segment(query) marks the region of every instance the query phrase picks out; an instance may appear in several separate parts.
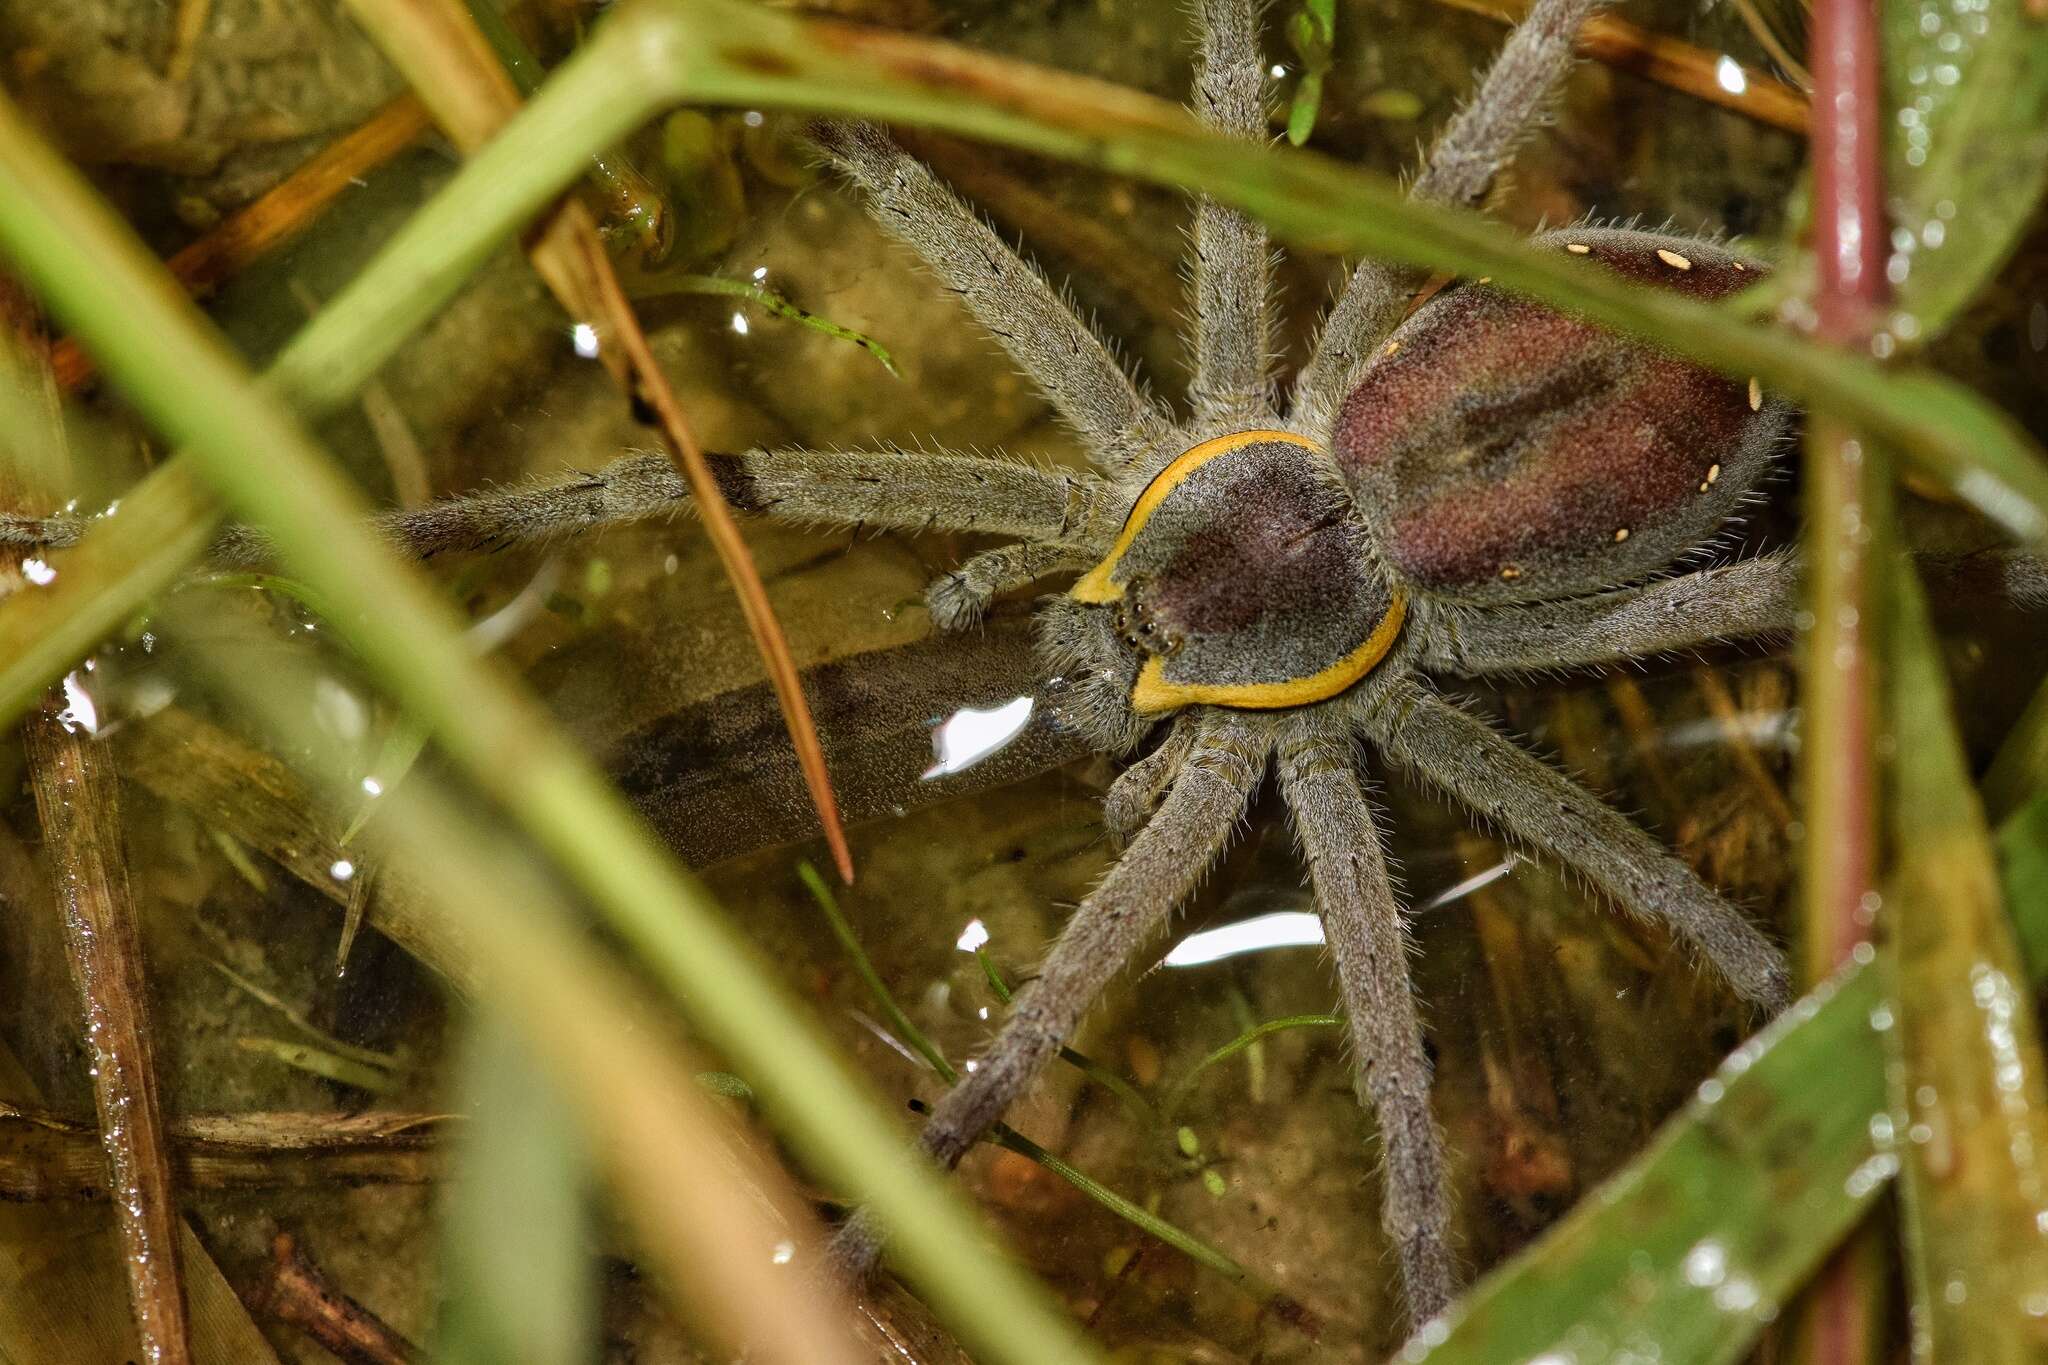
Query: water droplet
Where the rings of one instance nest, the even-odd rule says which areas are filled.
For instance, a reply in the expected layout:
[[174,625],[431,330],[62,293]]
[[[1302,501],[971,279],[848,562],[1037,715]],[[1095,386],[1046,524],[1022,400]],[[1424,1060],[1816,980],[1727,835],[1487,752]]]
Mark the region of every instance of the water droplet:
[[1700,1288],[1709,1288],[1721,1284],[1725,1278],[1727,1261],[1725,1249],[1714,1239],[1703,1239],[1687,1253],[1683,1265],[1683,1272],[1688,1283]]

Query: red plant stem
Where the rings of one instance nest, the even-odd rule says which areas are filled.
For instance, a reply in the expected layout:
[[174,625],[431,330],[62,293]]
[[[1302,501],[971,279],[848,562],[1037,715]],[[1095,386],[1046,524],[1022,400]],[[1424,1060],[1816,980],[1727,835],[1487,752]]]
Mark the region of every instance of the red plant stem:
[[[1866,933],[1877,868],[1877,781],[1872,757],[1875,704],[1872,595],[1867,550],[1880,500],[1888,495],[1878,453],[1822,413],[1810,421],[1808,487],[1812,615],[1805,680],[1808,726],[1806,898],[1810,974],[1818,976],[1836,965]],[[1817,284],[1814,306],[1821,339],[1844,347],[1865,343],[1887,299],[1877,14],[1872,0],[1815,0],[1811,46],[1814,81],[1812,155],[1815,185]]]
[[[1806,972],[1814,980],[1842,963],[1868,933],[1878,869],[1879,827],[1873,724],[1878,709],[1870,538],[1889,503],[1889,477],[1882,452],[1824,413],[1809,419],[1807,487],[1811,614],[1804,673],[1806,836],[1805,856]],[[1820,340],[1847,348],[1866,344],[1887,299],[1878,22],[1875,0],[1814,0],[1810,46],[1813,77],[1811,152],[1815,186],[1816,321]],[[1805,1303],[1797,1354],[1811,1365],[1849,1365],[1881,1359],[1887,1258],[1879,1228],[1866,1224],[1827,1262]]]
[[1811,153],[1814,172],[1818,269],[1816,304],[1821,337],[1839,344],[1857,344],[1867,335],[1888,294],[1884,271],[1887,245],[1883,203],[1881,93],[1876,9],[1871,0],[1817,0],[1813,7],[1811,58],[1814,81]]

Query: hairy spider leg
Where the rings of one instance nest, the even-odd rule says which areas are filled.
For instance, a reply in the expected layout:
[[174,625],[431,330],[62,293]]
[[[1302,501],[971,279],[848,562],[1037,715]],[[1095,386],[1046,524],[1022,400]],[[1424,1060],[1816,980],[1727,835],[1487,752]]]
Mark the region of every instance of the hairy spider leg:
[[[1263,224],[1202,194],[1196,201],[1192,262],[1194,374],[1190,390],[1193,435],[1201,437],[1268,423],[1272,401],[1270,367],[1272,360],[1271,247]],[[1268,136],[1263,93],[1266,81],[1255,8],[1245,0],[1200,0],[1201,43],[1196,67],[1192,107],[1201,120],[1218,131],[1247,141],[1264,142]]]
[[[1063,547],[1080,560],[1099,554],[1100,525],[1114,500],[1106,483],[1091,475],[978,456],[885,450],[820,451],[784,449],[708,454],[714,474],[734,509],[797,524],[912,531],[936,529],[1010,535]],[[663,453],[635,453],[593,471],[540,479],[382,514],[373,523],[389,542],[417,557],[534,543],[693,510],[688,485]],[[241,524],[227,529],[212,551],[216,561],[232,564],[262,563],[271,559],[271,546],[259,531]]]
[[1381,1223],[1398,1255],[1412,1322],[1423,1323],[1450,1304],[1458,1278],[1448,1239],[1452,1205],[1442,1137],[1431,1104],[1431,1072],[1410,975],[1405,921],[1388,869],[1379,824],[1358,779],[1356,743],[1341,722],[1322,708],[1289,716],[1278,752],[1277,773],[1311,876],[1326,943],[1336,966],[1348,1032],[1354,1048],[1353,1084],[1360,1106],[1376,1115],[1384,1157]]
[[[991,1046],[934,1108],[921,1135],[922,1148],[945,1167],[953,1167],[1030,1086],[1108,986],[1188,896],[1235,831],[1267,765],[1270,721],[1225,710],[1204,710],[1192,718],[1198,732],[1160,808],[1096,888],[1074,911],[1036,976],[1019,991],[1010,1014]],[[833,1267],[856,1283],[868,1276],[878,1256],[884,1233],[865,1209],[843,1226],[831,1248]]]
[[[1472,98],[1439,136],[1409,191],[1412,198],[1429,203],[1475,205],[1529,131],[1573,62],[1573,40],[1586,19],[1606,5],[1609,0],[1537,0],[1502,47]],[[1288,409],[1298,429],[1325,440],[1343,398],[1355,384],[1358,371],[1401,318],[1422,273],[1405,266],[1366,260],[1358,263],[1335,304],[1327,314],[1309,360],[1296,378]]]
[[1799,561],[1795,551],[1785,549],[1638,585],[1579,597],[1501,607],[1475,607],[1433,602],[1419,603],[1410,622],[1417,644],[1416,665],[1424,670],[1473,677],[1527,674],[1612,665],[1724,643],[1788,633],[1801,609]]
[[1380,686],[1360,689],[1352,708],[1359,730],[1390,758],[1422,782],[1446,794],[1487,825],[1542,852],[1587,879],[1625,912],[1658,923],[1698,950],[1743,998],[1773,1013],[1791,1000],[1790,974],[1782,954],[1738,908],[1707,886],[1691,868],[1621,813],[1466,710],[1438,696],[1413,679],[1389,679]]
[[950,292],[955,293],[1083,440],[1100,469],[1113,473],[1170,441],[1170,416],[1141,392],[1106,345],[1034,266],[1026,262],[925,165],[903,152],[883,129],[865,122],[830,120],[815,125],[814,136],[832,162],[867,195],[873,219],[917,254]]

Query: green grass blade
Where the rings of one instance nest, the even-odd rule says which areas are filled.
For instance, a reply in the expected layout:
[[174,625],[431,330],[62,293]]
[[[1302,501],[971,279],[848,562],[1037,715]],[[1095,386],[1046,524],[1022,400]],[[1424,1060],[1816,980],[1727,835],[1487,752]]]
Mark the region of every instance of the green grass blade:
[[[257,384],[123,224],[106,211],[77,173],[37,139],[11,105],[0,99],[0,245],[56,315],[81,337],[138,409],[179,445],[231,508],[270,535],[287,567],[335,605],[335,626],[381,683],[432,731],[447,755],[508,811],[586,894],[688,1016],[747,1078],[793,1145],[822,1175],[874,1204],[891,1225],[900,1262],[980,1354],[993,1362],[1089,1361],[1095,1355],[1035,1283],[986,1247],[972,1218],[906,1146],[892,1117],[851,1074],[694,879],[680,871],[621,798],[537,705],[471,654],[455,611],[413,568],[397,563],[366,528],[367,506],[271,390]],[[431,205],[400,236],[438,219]],[[460,275],[419,281],[429,293]],[[305,365],[319,348],[295,349]]]
[[[1894,1151],[1880,1151],[1873,1134],[1889,1131],[1882,1030],[1893,1025],[1877,972],[1859,962],[1791,1010],[1728,1060],[1640,1158],[1581,1203],[1536,1243],[1479,1283],[1448,1319],[1425,1330],[1402,1360],[1440,1365],[1494,1365],[1502,1361],[1558,1360],[1588,1365],[1654,1358],[1668,1365],[1722,1365],[1742,1358],[1762,1325],[1876,1200],[1899,1163]],[[2035,987],[2048,980],[2048,797],[2032,803],[2000,828],[1997,844],[2005,893]]]
[[2048,1344],[2048,1086],[2031,991],[2007,915],[1992,841],[1951,714],[1951,697],[1921,586],[1902,560],[1896,566],[1891,650],[1892,727],[1897,747],[1894,787],[1897,862],[1888,913],[1892,929],[1885,953],[1897,1024],[1891,1031],[1894,1124],[1909,1138],[1902,1146],[1906,1258],[1915,1301],[1916,1352],[1923,1358],[2000,1365],[2038,1360]]
[[[1325,250],[1368,253],[1426,268],[1482,277],[1627,332],[1645,336],[1735,376],[1752,375],[1887,442],[2026,542],[2048,543],[2048,460],[2011,419],[1959,385],[1925,372],[1886,371],[1866,359],[1831,353],[1784,329],[1746,325],[1726,309],[1631,285],[1560,252],[1541,252],[1479,215],[1408,202],[1392,180],[1352,170],[1312,152],[1261,147],[1205,130],[1184,109],[1125,89],[915,38],[799,19],[735,0],[625,0],[609,19],[672,100],[798,107],[941,127],[1154,182],[1199,189],[1265,220],[1285,240]],[[500,141],[539,145],[541,129],[584,115],[565,90],[547,89]],[[601,31],[591,46],[560,68],[564,77],[617,37]],[[605,99],[628,99],[615,84]],[[473,193],[456,184],[444,196]]]

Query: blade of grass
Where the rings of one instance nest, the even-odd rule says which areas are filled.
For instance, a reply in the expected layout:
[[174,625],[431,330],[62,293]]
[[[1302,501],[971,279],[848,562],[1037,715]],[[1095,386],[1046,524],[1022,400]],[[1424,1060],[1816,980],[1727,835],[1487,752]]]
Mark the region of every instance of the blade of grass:
[[1992,841],[1952,716],[1952,700],[1919,582],[1907,564],[1894,568],[1894,638],[1889,652],[1893,731],[1897,747],[1893,815],[1898,854],[1886,957],[1898,1023],[1891,1031],[1894,1123],[1909,1137],[1902,1147],[1906,1258],[1914,1300],[1914,1359],[2008,1365],[2040,1360],[2048,1345],[2048,1088],[2033,999],[2004,903]]
[[902,378],[890,351],[875,339],[801,307],[783,295],[754,282],[711,275],[687,274],[656,276],[632,286],[632,297],[640,300],[678,295],[722,296],[742,299],[773,315],[782,317],[812,330],[848,342],[869,353],[893,378]]
[[[431,905],[468,935],[481,932],[491,940],[479,946],[488,1003],[544,1064],[580,1121],[582,1142],[616,1193],[614,1208],[665,1287],[726,1346],[777,1360],[853,1365],[847,1308],[830,1288],[796,1276],[822,1259],[823,1234],[786,1178],[719,1114],[694,1080],[700,1064],[668,1037],[661,1011],[638,984],[598,953],[581,920],[528,848],[457,802],[439,774],[419,773],[391,794],[392,812],[380,827],[393,869],[420,882]],[[210,650],[180,652],[198,683],[221,698],[276,745],[301,755],[308,778],[330,801],[355,788],[357,754],[309,716],[305,701],[325,677],[305,650],[270,651],[267,670],[247,666],[249,637],[223,640],[216,625]],[[188,614],[168,614],[167,628],[185,639],[197,621]],[[775,1254],[788,1244],[798,1256]]]
[[1259,1022],[1241,1032],[1238,1036],[1201,1059],[1168,1091],[1160,1106],[1160,1112],[1169,1122],[1176,1115],[1202,1074],[1212,1067],[1240,1054],[1265,1038],[1278,1033],[1305,1028],[1337,1029],[1344,1026],[1343,1016],[1334,1014],[1307,1014],[1277,1018]]
[[[1645,1152],[1522,1252],[1482,1280],[1439,1327],[1414,1340],[1400,1358],[1409,1365],[1493,1365],[1501,1361],[1570,1360],[1576,1365],[1618,1365],[1652,1356],[1668,1365],[1724,1365],[1742,1358],[1764,1324],[1876,1202],[1900,1165],[1887,1106],[1884,1033],[1897,1023],[1868,949],[1729,1058],[1688,1106],[1663,1127]],[[2034,988],[2048,983],[2048,799],[2037,799],[2001,826],[1997,841],[2004,892]]]
[[[411,567],[395,562],[363,524],[368,508],[270,391],[254,382],[124,227],[107,213],[80,178],[29,131],[12,105],[0,99],[0,249],[19,261],[47,302],[87,343],[131,400],[180,445],[241,516],[269,535],[291,570],[336,604],[336,626],[382,683],[431,729],[450,759],[504,807],[587,895],[698,1027],[747,1077],[794,1147],[824,1175],[882,1212],[892,1226],[899,1262],[988,1360],[1038,1364],[1095,1357],[1027,1277],[982,1247],[978,1231],[928,1167],[907,1152],[877,1101],[853,1078],[692,877],[680,871],[574,745],[494,667],[474,660],[452,608]],[[400,234],[410,240],[436,220],[424,211]],[[436,280],[460,265],[434,251]],[[319,348],[294,348],[303,361]]]
[[593,1235],[589,1152],[563,1088],[546,1075],[510,1023],[488,1007],[472,1019],[455,1081],[463,1110],[474,1118],[463,1136],[461,1166],[442,1205],[441,1264],[445,1287],[433,1351],[437,1365],[514,1365],[590,1361],[597,1355],[598,1269],[588,1250]]
[[[1435,270],[1494,276],[1500,283],[1769,385],[1854,420],[2028,542],[2048,539],[2048,467],[2013,423],[1959,386],[1924,371],[1882,372],[1867,362],[1821,353],[1799,339],[1659,291],[1641,291],[1537,252],[1476,216],[1409,204],[1393,185],[1306,153],[1273,153],[1205,135],[1180,109],[1125,90],[922,40],[806,23],[724,0],[647,0],[618,6],[522,116],[403,227],[369,269],[294,342],[270,377],[308,413],[326,412],[438,309],[485,256],[582,172],[589,150],[609,145],[678,100],[812,107],[929,123],[1152,180],[1203,189],[1264,219],[1293,241],[1333,251],[1370,251]],[[59,580],[67,620],[119,623],[167,583],[178,556],[191,557],[205,513],[189,510],[186,524],[127,539],[118,554],[86,537],[97,569]],[[44,639],[0,614],[0,720],[20,717],[22,706],[81,656],[46,646],[26,655]],[[178,501],[151,485],[187,474],[175,459],[130,495],[169,508]],[[143,551],[176,546],[145,563]]]
[[[1883,372],[1866,361],[1821,353],[1791,332],[1745,326],[1721,310],[1578,268],[1571,257],[1540,252],[1477,215],[1411,204],[1389,181],[1342,168],[1315,153],[1255,147],[1202,131],[1184,110],[1133,92],[919,38],[805,20],[732,0],[624,0],[583,51],[560,68],[524,123],[499,141],[506,174],[540,174],[534,156],[547,154],[540,132],[591,117],[587,104],[645,99],[647,112],[681,100],[826,110],[949,128],[1155,182],[1194,187],[1262,218],[1289,240],[1330,251],[1360,251],[1432,269],[1480,276],[1625,331],[1646,336],[1734,376],[1751,375],[1884,439],[2025,541],[2048,539],[2048,466],[2012,421],[1962,388],[1924,373]],[[476,201],[509,189],[480,183],[459,190]]]
[[[598,324],[599,357],[629,397],[637,392],[653,409],[669,456],[690,486],[695,507],[732,586],[785,717],[790,740],[841,880],[851,884],[855,872],[821,746],[783,628],[774,614],[758,570],[691,427],[651,349],[600,240],[594,218],[581,202],[570,198],[551,215],[533,241],[529,257],[570,316]],[[347,0],[351,8],[466,155],[472,154],[516,114],[522,102],[519,90],[460,0]]]

